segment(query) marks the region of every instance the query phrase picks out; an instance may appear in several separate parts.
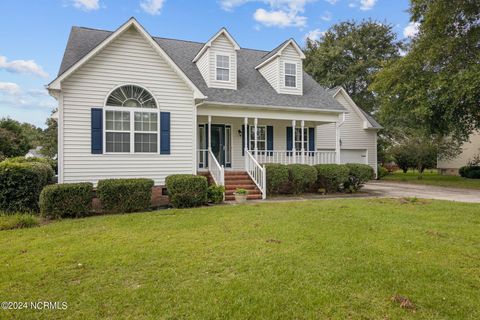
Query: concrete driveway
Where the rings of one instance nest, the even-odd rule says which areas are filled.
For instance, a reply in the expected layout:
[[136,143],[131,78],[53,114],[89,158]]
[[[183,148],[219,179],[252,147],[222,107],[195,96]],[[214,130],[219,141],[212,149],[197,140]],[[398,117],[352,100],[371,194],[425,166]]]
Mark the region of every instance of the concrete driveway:
[[369,193],[373,196],[380,197],[390,197],[394,198],[409,197],[413,197],[430,199],[445,200],[463,202],[480,203],[480,190],[433,186],[405,183],[401,182],[379,181],[372,181],[365,185],[362,191]]

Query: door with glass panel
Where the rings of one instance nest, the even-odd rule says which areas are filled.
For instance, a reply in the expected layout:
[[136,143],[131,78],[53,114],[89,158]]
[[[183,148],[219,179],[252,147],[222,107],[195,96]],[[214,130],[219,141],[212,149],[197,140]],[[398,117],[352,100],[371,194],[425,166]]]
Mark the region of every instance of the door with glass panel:
[[[226,167],[231,167],[231,125],[215,124],[211,124],[211,131],[212,132],[208,133],[208,124],[199,125],[198,131],[199,143],[200,150],[205,149],[208,144],[208,138],[210,134],[211,148],[212,152],[215,157],[220,165],[224,165]],[[199,167],[204,167],[208,166],[207,161],[208,157],[201,155],[199,157]]]

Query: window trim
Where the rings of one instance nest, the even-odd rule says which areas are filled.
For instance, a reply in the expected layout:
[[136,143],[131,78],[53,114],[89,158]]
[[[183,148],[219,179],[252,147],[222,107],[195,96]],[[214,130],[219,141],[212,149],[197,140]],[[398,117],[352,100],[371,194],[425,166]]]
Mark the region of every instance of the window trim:
[[[304,145],[304,151],[309,151],[310,134],[310,130],[308,129],[311,127],[304,127],[304,129],[306,132],[306,138],[303,143],[307,145],[306,146]],[[294,139],[294,146],[296,151],[301,151],[301,149],[296,149],[296,144],[299,143],[300,143],[301,146],[301,137],[300,135],[300,140],[296,140],[296,133],[297,129],[301,131],[301,127],[295,127],[295,132],[293,133]]]
[[[297,78],[298,68],[297,63],[293,61],[284,61],[283,64],[283,76],[284,74],[283,81],[284,79],[283,84],[284,88],[298,88],[298,76]],[[286,64],[290,64],[295,66],[295,73],[294,75],[286,73]],[[295,86],[288,86],[286,83],[286,77],[289,76],[295,77]]]
[[[231,77],[230,73],[231,67],[230,55],[226,54],[220,54],[216,53],[215,56],[215,81],[224,82],[230,82]],[[220,56],[228,58],[228,68],[226,68],[218,67],[218,57]],[[219,69],[228,71],[228,80],[222,80],[218,79],[218,71]]]
[[[160,155],[160,106],[155,96],[152,91],[145,87],[136,83],[123,83],[114,87],[109,91],[104,100],[102,115],[103,119],[102,137],[104,142],[103,145],[103,154],[112,155],[127,155],[131,154],[150,155]],[[130,131],[122,131],[130,134],[130,152],[107,152],[106,133],[107,133],[106,124],[106,111],[122,111],[130,113]],[[136,108],[120,106],[111,106],[107,105],[107,101],[112,92],[125,85],[132,85],[140,87],[149,93],[153,98],[157,108]],[[157,136],[157,152],[135,152],[135,126],[134,113],[136,112],[144,112],[157,114],[157,130],[147,132],[141,131],[137,131],[137,133],[155,133]],[[121,131],[107,130],[110,132],[119,132]]]
[[[272,150],[268,150],[267,146],[268,138],[267,125],[257,125],[257,129],[261,127],[263,127],[265,131],[265,140],[261,140],[257,138],[257,142],[264,141],[265,145],[265,149],[264,150],[258,149],[258,151],[262,151],[263,152],[270,151]],[[249,137],[249,146],[248,144],[249,150],[253,151],[255,150],[254,148],[250,149],[252,141],[254,144],[255,140],[255,136],[250,132],[248,133]],[[254,130],[255,126],[253,125],[248,126],[252,129],[249,130]]]

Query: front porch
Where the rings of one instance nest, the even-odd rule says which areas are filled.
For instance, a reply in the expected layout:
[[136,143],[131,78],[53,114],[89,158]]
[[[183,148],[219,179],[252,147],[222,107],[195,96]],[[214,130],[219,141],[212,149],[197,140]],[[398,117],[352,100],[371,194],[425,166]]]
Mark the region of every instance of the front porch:
[[289,112],[287,117],[282,118],[240,117],[233,117],[211,114],[197,116],[197,171],[209,171],[216,184],[225,185],[225,171],[242,171],[247,173],[265,198],[266,190],[265,164],[271,163],[288,164],[296,163],[309,165],[335,163],[339,163],[339,142],[335,151],[318,150],[316,135],[316,127],[321,124],[337,122],[339,118],[338,113],[318,118],[307,116],[303,119],[298,119],[299,114]]

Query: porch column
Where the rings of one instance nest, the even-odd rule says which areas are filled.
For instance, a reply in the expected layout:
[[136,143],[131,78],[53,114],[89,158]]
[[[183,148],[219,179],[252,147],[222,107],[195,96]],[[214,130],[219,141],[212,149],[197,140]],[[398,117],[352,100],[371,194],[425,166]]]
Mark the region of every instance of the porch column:
[[305,157],[304,140],[304,120],[302,120],[301,123],[301,154],[302,152],[301,159],[303,165],[305,162]]
[[338,121],[335,124],[335,129],[336,127],[335,134],[335,162],[338,164],[340,164],[340,127]]
[[254,152],[256,160],[258,156],[258,135],[257,130],[258,122],[258,118],[254,118]]
[[210,151],[211,151],[211,122],[212,118],[210,114],[208,117],[208,131],[207,135],[208,137],[207,146],[207,150]]
[[248,119],[246,116],[244,119],[244,128],[245,128],[243,137],[242,137],[244,141],[244,155],[245,165],[245,169],[247,169],[247,165],[248,161],[247,157],[248,145],[248,138],[247,140],[248,134]]
[[296,121],[294,120],[292,120],[292,163],[296,163],[296,150],[295,141],[296,125]]

